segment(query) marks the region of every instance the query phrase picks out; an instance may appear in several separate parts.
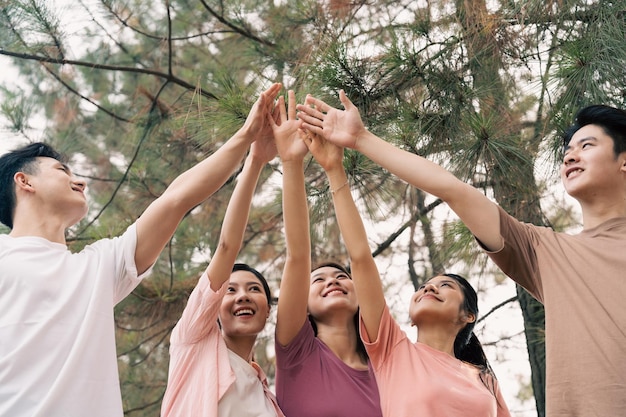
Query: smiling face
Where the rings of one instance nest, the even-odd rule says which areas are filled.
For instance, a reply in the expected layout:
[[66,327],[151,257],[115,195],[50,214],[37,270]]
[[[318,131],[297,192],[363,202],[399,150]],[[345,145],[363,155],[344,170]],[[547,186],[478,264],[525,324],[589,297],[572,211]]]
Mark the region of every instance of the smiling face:
[[231,274],[227,291],[222,301],[220,309],[219,317],[222,328],[223,335],[228,338],[245,337],[256,337],[263,329],[270,312],[270,308],[266,294],[260,281],[254,274],[248,271],[236,271]]
[[585,125],[575,133],[566,148],[560,171],[562,182],[568,194],[579,200],[587,200],[599,195],[611,195],[623,190],[626,173],[626,151],[616,157],[614,150],[614,142],[601,127],[594,125]]
[[309,312],[316,320],[320,319],[338,309],[346,310],[351,315],[357,314],[358,309],[358,305],[353,283],[349,275],[337,268],[330,266],[324,266],[315,270],[311,273],[308,306]]
[[[88,208],[85,193],[86,185],[84,181],[75,177],[67,166],[55,159],[47,157],[37,157],[37,169],[32,174],[16,173],[16,181],[22,180],[27,182],[35,192],[36,198],[38,198],[40,207],[48,208],[55,213],[62,213],[67,219],[68,227],[76,223],[85,216]],[[20,179],[20,174],[25,176]]]
[[435,321],[447,324],[451,324],[460,328],[464,327],[466,323],[475,320],[475,316],[464,309],[465,296],[460,284],[454,279],[447,276],[441,275],[431,279],[419,288],[412,298],[409,310],[409,315],[412,323],[419,327],[423,323],[431,323]]

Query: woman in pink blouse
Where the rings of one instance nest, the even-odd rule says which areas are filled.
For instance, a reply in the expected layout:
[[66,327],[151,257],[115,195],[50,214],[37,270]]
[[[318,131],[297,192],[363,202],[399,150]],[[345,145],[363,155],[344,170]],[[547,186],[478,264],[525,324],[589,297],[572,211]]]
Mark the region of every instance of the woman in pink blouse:
[[[234,264],[242,243],[252,198],[262,168],[277,154],[271,129],[268,124],[265,129],[259,132],[246,159],[224,217],[219,243],[206,270],[191,295],[180,320],[171,333],[169,378],[160,413],[164,417],[283,417],[282,413],[268,388],[264,373],[252,359],[253,349],[257,336],[263,329],[270,313],[271,295],[265,278],[256,270],[244,264]],[[253,111],[271,112],[274,102],[267,102],[263,108],[253,108]]]

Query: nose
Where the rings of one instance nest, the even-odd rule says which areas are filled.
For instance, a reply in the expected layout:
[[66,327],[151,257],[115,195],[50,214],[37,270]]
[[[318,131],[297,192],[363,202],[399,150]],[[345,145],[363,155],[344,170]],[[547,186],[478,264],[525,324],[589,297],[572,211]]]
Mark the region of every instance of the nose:
[[569,150],[564,156],[563,161],[564,165],[567,165],[576,162],[578,159],[578,154],[579,153],[574,150]]
[[250,297],[247,291],[243,290],[241,290],[237,292],[236,299],[235,301],[238,303],[241,303],[250,301]]
[[86,181],[82,179],[78,178],[74,176],[72,180],[73,184],[76,186],[82,190],[80,191],[85,191],[86,187]]
[[437,288],[433,283],[426,283],[424,287],[424,292],[429,292],[427,291],[433,292],[437,292],[438,289]]
[[338,277],[328,277],[326,281],[326,286],[329,287],[337,284],[340,281],[336,278]]

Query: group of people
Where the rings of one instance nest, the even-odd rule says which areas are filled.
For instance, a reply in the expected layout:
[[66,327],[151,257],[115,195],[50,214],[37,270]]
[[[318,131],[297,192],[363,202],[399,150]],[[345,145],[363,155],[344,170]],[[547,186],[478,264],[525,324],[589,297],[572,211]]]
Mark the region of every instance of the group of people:
[[[445,201],[471,231],[482,248],[504,272],[544,304],[546,313],[546,416],[620,416],[626,408],[626,311],[621,304],[626,294],[626,111],[599,104],[581,109],[573,125],[563,136],[564,154],[560,175],[567,192],[581,203],[584,230],[575,236],[517,221],[479,191],[432,162],[391,145],[367,130],[357,109],[342,90],[338,95],[344,108],[339,110],[311,96],[298,105],[293,90],[280,97],[281,84],[274,84],[259,96],[241,129],[212,155],[178,177],[120,237],[96,241],[77,254],[68,251],[64,233],[87,213],[84,182],[73,174],[61,155],[45,143],[30,144],[0,157],[0,221],[12,230],[0,238],[0,416],[27,417],[123,416],[115,350],[113,309],[147,274],[184,215],[217,191],[244,160],[222,224],[219,242],[171,335],[168,383],[161,406],[161,416],[285,416],[289,417],[328,416],[465,416],[504,417],[510,415],[495,375],[473,330],[478,314],[477,294],[465,278],[450,272],[429,278],[411,297],[408,314],[418,336],[414,343],[393,319],[385,300],[383,287],[343,164],[344,148],[353,148],[410,184]],[[272,296],[266,280],[254,267],[236,262],[242,244],[254,191],[263,166],[279,155],[283,169],[283,208],[286,254],[276,315],[276,394],[270,392],[264,372],[253,360],[253,347],[271,312]],[[304,165],[308,154],[325,170],[339,228],[350,260],[350,269],[334,261],[312,266]]]

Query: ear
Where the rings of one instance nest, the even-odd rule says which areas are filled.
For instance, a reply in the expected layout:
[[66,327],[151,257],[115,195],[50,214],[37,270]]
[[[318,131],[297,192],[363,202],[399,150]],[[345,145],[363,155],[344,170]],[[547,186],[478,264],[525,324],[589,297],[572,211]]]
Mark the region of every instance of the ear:
[[14,176],[14,182],[16,185],[16,187],[27,192],[31,192],[34,191],[34,187],[30,184],[29,176],[23,172],[17,172]]
[[476,316],[472,313],[467,313],[465,316],[466,323],[474,323],[476,320]]

